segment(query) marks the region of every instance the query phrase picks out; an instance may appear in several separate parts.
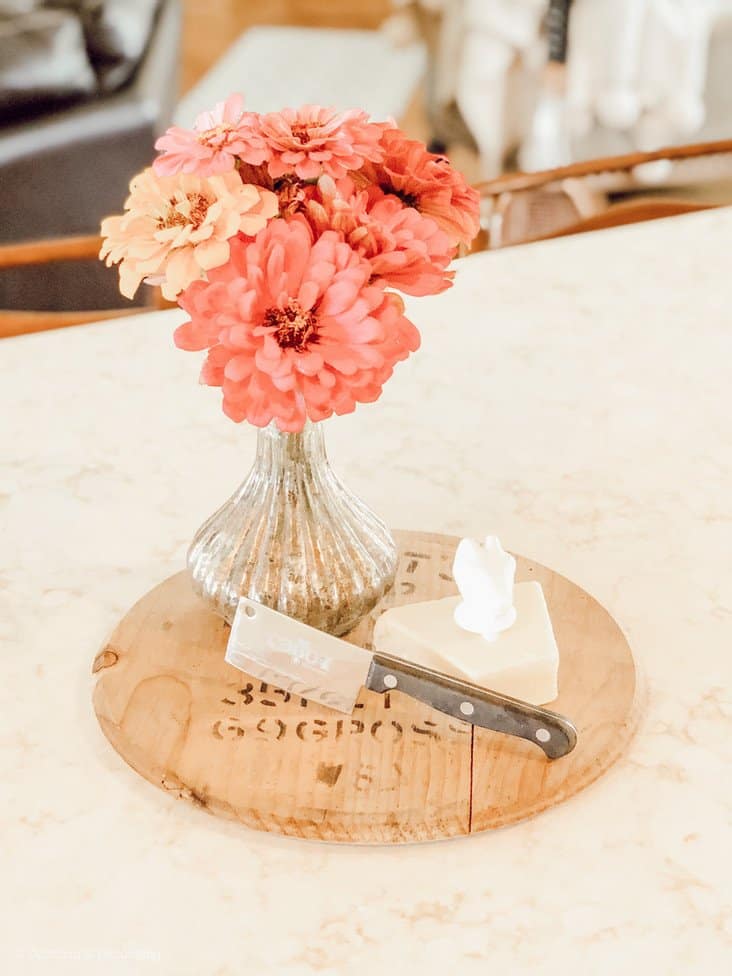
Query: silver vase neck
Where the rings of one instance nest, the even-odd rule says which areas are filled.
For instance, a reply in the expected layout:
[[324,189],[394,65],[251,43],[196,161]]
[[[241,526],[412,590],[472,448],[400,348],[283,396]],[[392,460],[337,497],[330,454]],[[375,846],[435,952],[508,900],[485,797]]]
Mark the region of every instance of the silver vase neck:
[[327,466],[328,462],[323,433],[321,424],[307,421],[302,431],[297,433],[283,432],[273,423],[258,431],[256,457],[257,464],[265,466],[271,470],[303,465],[320,467]]
[[261,429],[257,435],[257,455],[253,466],[260,471],[267,471],[273,476],[288,471],[306,476],[308,472],[313,473],[317,471],[323,474],[329,470],[328,456],[325,449],[325,439],[323,435],[322,424],[315,424],[308,421],[298,434],[289,434],[282,431],[273,423]]

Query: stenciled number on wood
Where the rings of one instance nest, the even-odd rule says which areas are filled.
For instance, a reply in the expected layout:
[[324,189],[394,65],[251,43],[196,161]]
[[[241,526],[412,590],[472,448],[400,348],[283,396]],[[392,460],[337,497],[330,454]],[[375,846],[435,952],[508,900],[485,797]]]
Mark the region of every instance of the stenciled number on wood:
[[[380,744],[388,742],[397,743],[404,737],[405,728],[415,736],[415,742],[430,740],[440,742],[443,737],[437,730],[438,724],[428,717],[419,722],[402,723],[395,718],[364,720],[358,718],[308,719],[297,719],[289,716],[287,721],[275,716],[261,717],[253,727],[238,716],[227,715],[212,722],[211,733],[215,740],[234,740],[250,736],[260,741],[278,742],[293,734],[299,741],[317,744],[326,740],[337,741],[346,736],[356,736],[367,735]],[[244,708],[254,705],[256,710],[261,706],[277,708],[276,694],[281,696],[280,700],[283,704],[289,702],[292,697],[288,692],[272,688],[263,682],[256,691],[252,682],[248,682],[238,693],[241,697],[239,701],[228,697],[221,699],[222,704],[233,706],[239,705]],[[448,727],[454,735],[470,735],[469,726],[449,722]],[[391,710],[391,696],[388,692],[374,702],[384,711]],[[307,707],[307,699],[298,699],[301,706]],[[364,709],[364,703],[356,703],[355,710]]]

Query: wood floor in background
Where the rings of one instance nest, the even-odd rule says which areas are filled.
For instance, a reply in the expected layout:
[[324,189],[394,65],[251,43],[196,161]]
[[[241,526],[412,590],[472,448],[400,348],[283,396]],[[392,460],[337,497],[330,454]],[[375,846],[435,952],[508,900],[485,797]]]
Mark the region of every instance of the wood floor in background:
[[232,43],[249,27],[265,24],[345,28],[377,28],[392,10],[390,0],[184,0],[183,51],[181,89],[184,94],[202,77]]

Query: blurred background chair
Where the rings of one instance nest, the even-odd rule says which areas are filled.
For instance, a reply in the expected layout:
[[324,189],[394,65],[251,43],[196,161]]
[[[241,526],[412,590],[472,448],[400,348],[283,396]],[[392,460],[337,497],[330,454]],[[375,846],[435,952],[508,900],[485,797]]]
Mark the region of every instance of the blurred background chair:
[[491,249],[688,213],[721,205],[716,198],[720,172],[732,177],[732,139],[687,146],[675,146],[644,153],[639,152],[579,162],[543,171],[510,173],[476,185],[481,193],[482,230],[473,250]]
[[[58,236],[98,234],[101,217],[120,210],[131,176],[151,161],[156,136],[168,126],[177,97],[181,12],[178,0],[17,0],[0,0],[0,211],[0,244],[44,240]],[[45,312],[120,308],[116,269],[107,269],[91,253],[71,266],[63,260],[52,264],[27,263],[0,271],[0,309]]]
[[[117,307],[101,308],[93,305],[93,293],[87,295],[88,306],[75,310],[0,309],[0,339],[135,314],[146,310],[142,303],[151,308],[161,308],[169,306],[156,289],[142,288],[137,305],[127,301],[124,307],[120,307],[121,298],[117,292]],[[71,275],[79,275],[79,265],[90,262],[98,263],[98,255],[102,240],[97,234],[48,240],[34,241],[0,246],[0,275],[9,271],[32,270],[43,276],[51,275],[60,267],[67,269]]]

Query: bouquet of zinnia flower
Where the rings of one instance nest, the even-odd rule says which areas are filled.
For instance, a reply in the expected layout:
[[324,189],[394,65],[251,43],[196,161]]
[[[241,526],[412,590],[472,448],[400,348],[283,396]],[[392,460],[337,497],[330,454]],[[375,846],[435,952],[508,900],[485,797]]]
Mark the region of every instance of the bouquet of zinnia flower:
[[460,243],[468,245],[478,231],[478,195],[444,157],[429,153],[421,142],[408,139],[393,123],[376,123],[360,110],[341,112],[313,105],[264,115],[245,111],[241,95],[234,95],[197,119],[193,131],[172,127],[155,144],[161,155],[131,182],[124,215],[104,219],[101,257],[120,266],[120,291],[131,298],[142,281],[161,286],[164,297],[178,302],[191,318],[175,331],[175,345],[186,350],[208,350],[200,381],[223,389],[223,411],[236,422],[246,420],[261,428],[274,420],[281,431],[298,432],[305,423],[352,411],[357,403],[376,401],[395,364],[419,348],[419,332],[404,314],[403,300],[392,288],[413,296],[433,295],[449,287],[454,273],[446,270]]

